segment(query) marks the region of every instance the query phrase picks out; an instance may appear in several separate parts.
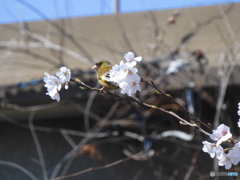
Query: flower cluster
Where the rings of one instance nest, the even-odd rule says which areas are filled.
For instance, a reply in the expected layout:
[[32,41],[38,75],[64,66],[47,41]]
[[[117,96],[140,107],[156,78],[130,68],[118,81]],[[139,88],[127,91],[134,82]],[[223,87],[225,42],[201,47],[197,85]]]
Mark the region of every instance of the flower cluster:
[[126,95],[131,96],[134,94],[138,91],[141,91],[140,83],[141,79],[139,75],[137,73],[138,71],[139,70],[135,67],[138,61],[139,63],[142,59],[142,57],[135,57],[134,54],[135,53],[129,52],[128,53],[124,55],[124,56],[127,61],[125,64],[122,60],[119,65],[114,65],[110,71],[109,74],[110,76],[109,81],[116,83],[120,88],[122,94],[128,94]]
[[45,85],[46,89],[47,88],[48,93],[45,94],[49,95],[53,100],[56,99],[58,101],[60,101],[60,96],[58,92],[61,90],[61,85],[65,83],[65,89],[68,89],[68,83],[70,80],[71,76],[71,72],[68,68],[64,67],[61,67],[59,72],[56,73],[56,76],[53,75],[49,75],[46,71],[45,74],[46,75],[43,79],[46,84]]
[[[238,112],[237,112],[240,117],[240,103],[238,103]],[[240,129],[240,118],[238,122],[238,126]]]
[[[240,161],[240,142],[236,143],[234,147],[229,149],[223,149],[223,148],[220,144],[223,142],[228,140],[232,138],[232,135],[229,127],[223,124],[220,124],[216,130],[213,130],[213,132],[210,136],[211,139],[218,142],[214,143],[211,143],[207,141],[204,141],[203,144],[204,145],[202,150],[207,153],[209,153],[212,158],[216,157],[219,160],[218,163],[219,166],[225,166],[226,169],[230,169],[232,167],[232,163],[233,165],[237,165]],[[228,153],[227,154],[224,152],[228,151]]]

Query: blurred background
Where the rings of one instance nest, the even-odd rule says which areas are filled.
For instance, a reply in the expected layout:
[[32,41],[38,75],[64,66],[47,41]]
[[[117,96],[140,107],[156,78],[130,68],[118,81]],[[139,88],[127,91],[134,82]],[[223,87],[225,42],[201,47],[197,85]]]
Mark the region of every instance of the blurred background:
[[[196,0],[190,1],[128,0],[44,0],[40,1],[26,0],[1,0],[0,5],[0,129],[0,179],[9,180],[52,179],[78,172],[82,173],[65,179],[112,179],[116,180],[175,179],[210,179],[210,171],[227,172],[240,172],[239,166],[235,166],[228,170],[218,166],[216,161],[202,151],[202,141],[210,139],[195,129],[180,124],[178,119],[167,114],[126,101],[120,101],[115,98],[79,88],[77,84],[69,82],[69,90],[60,90],[61,102],[56,102],[47,96],[43,81],[44,71],[54,75],[63,65],[71,69],[72,76],[80,79],[90,86],[100,88],[95,73],[91,68],[98,60],[109,60],[113,65],[125,60],[123,55],[130,51],[137,56],[142,56],[143,60],[137,65],[139,75],[146,80],[150,78],[163,93],[172,95],[156,94],[153,88],[141,82],[142,91],[135,95],[139,100],[173,112],[192,123],[189,112],[214,128],[223,123],[230,127],[235,139],[239,139],[238,118],[239,87],[240,26],[239,15],[240,7],[239,0]],[[211,133],[205,126],[201,128]],[[221,177],[225,179],[235,179],[228,177]]]

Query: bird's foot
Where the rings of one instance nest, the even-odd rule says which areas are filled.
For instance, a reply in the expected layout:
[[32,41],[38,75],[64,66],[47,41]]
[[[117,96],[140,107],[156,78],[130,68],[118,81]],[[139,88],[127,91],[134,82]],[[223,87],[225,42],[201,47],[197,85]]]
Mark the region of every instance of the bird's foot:
[[99,92],[102,93],[104,89],[104,88],[103,86],[100,90],[99,88]]

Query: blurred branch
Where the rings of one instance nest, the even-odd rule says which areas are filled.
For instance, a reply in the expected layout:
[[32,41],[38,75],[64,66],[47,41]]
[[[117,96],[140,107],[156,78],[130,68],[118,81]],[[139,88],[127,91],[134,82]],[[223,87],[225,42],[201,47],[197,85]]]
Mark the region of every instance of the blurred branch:
[[196,163],[198,159],[199,153],[199,151],[195,151],[195,152],[192,158],[191,164],[188,169],[187,173],[185,175],[184,180],[186,180],[190,179],[192,173],[195,167]]
[[171,136],[172,137],[176,137],[185,141],[189,141],[193,140],[194,135],[192,134],[188,134],[184,132],[176,130],[168,130],[170,131],[166,131],[159,133],[161,134],[158,134],[152,138],[157,140]]
[[226,67],[224,67],[219,75],[220,75],[220,81],[218,97],[217,101],[215,117],[214,118],[214,127],[217,127],[219,124],[219,119],[222,107],[226,92],[229,81],[233,71],[237,63],[240,59],[240,55],[239,50],[240,46],[237,44],[233,50],[233,53],[234,57],[228,56],[226,57],[226,55],[225,53],[220,55],[219,60],[220,61],[224,62],[226,58],[230,58],[229,62]]
[[60,177],[58,177],[50,180],[58,180],[65,179],[81,175],[82,174],[93,171],[107,168],[114,166],[127,161],[132,159],[137,156],[143,153],[142,151],[139,152],[129,157],[122,159],[116,161],[103,166],[101,166],[89,168],[85,170],[72,174]]
[[121,21],[122,20],[120,20],[118,15],[114,16],[116,17],[116,21],[119,28],[121,32],[122,37],[128,50],[135,53],[136,55],[136,52],[133,47],[131,42],[128,37],[127,34],[126,30],[125,30],[123,25]]
[[[36,53],[31,52],[28,50],[26,49],[36,49],[36,48],[53,50],[59,52],[63,52],[68,55],[74,57],[74,58],[87,64],[88,60],[84,57],[82,56],[78,53],[69,49],[53,43],[51,42],[46,39],[41,39],[44,38],[38,35],[34,35],[34,37],[40,42],[17,42],[9,41],[11,42],[0,41],[0,49],[8,50],[23,51],[23,49],[26,54],[35,54],[35,56],[41,57],[40,55],[36,55]],[[46,59],[48,60],[44,60],[49,63],[57,64],[59,64],[54,61],[50,59],[45,58],[41,58],[42,60]]]
[[[173,53],[179,52],[180,49],[183,45],[184,44],[190,41],[193,37],[200,29],[216,20],[220,19],[222,18],[222,14],[218,14],[220,15],[216,15],[212,16],[206,20],[199,23],[192,28],[187,34],[183,36],[180,42],[175,48],[173,51]],[[229,7],[224,10],[224,14],[226,15],[232,11],[234,7],[234,4],[230,4]]]
[[[58,56],[58,58],[61,64],[64,65],[65,64],[64,61],[64,52],[63,51],[59,51]],[[62,47],[64,47],[66,40],[65,41],[65,36],[60,36],[60,40],[59,45]],[[66,31],[65,28],[66,26],[65,19],[62,19],[61,22],[61,27],[63,27],[64,31]]]
[[39,158],[40,163],[42,170],[43,179],[46,180],[48,180],[47,173],[47,171],[44,158],[41,147],[39,140],[37,135],[33,124],[33,120],[35,113],[35,111],[31,111],[33,112],[30,112],[29,119],[28,118],[29,124],[29,128],[30,130],[35,144]]
[[[100,128],[101,130],[103,126],[100,124],[105,124],[113,114],[114,113],[116,108],[118,107],[119,103],[120,102],[116,102],[108,112],[108,113],[105,118],[101,121],[101,119],[98,123],[96,127],[95,125],[95,129],[93,128],[92,130],[88,130],[88,132],[95,131],[100,131]],[[75,151],[73,155],[68,159],[65,166],[62,171],[61,175],[65,174],[68,170],[72,163],[72,162],[77,154],[75,153],[78,151]],[[79,148],[77,144],[74,148],[74,149],[79,150],[80,148],[80,146]]]
[[158,94],[164,95],[166,97],[170,99],[170,101],[175,103],[176,104],[190,116],[191,120],[196,121],[194,122],[199,123],[210,129],[212,129],[211,127],[200,120],[195,116],[189,112],[186,108],[181,105],[172,98],[171,95],[167,94],[165,94],[158,88],[156,86],[153,82],[153,81],[150,80],[151,83],[148,82],[143,79],[142,78],[142,82],[143,82],[151,86],[156,90]]
[[91,63],[94,63],[92,56],[85,49],[73,36],[74,35],[70,34],[67,32],[60,26],[55,22],[50,20],[46,15],[37,8],[35,7],[31,4],[23,0],[15,0],[17,1],[32,11],[37,14],[41,17],[48,23],[54,27],[56,29],[64,36],[69,39],[72,43],[73,44],[80,50]]
[[[61,129],[56,128],[44,127],[34,125],[36,126],[34,127],[36,131],[52,133],[53,132],[57,133],[61,133],[61,131],[63,131],[69,135],[83,137],[87,137],[85,136],[92,138],[102,138],[110,136],[117,136],[120,134],[116,131],[111,132],[113,133],[105,132],[82,132],[68,129],[60,128]],[[0,112],[0,116],[1,120],[3,120],[10,123],[22,128],[29,129],[29,126],[25,124],[15,120],[11,118]]]
[[76,145],[75,142],[71,139],[69,135],[66,131],[65,129],[61,129],[60,131],[62,135],[65,139],[71,146],[73,149]]
[[17,169],[24,173],[28,176],[33,180],[38,180],[38,178],[33,175],[33,174],[23,167],[18,164],[11,162],[0,160],[0,164],[3,165],[12,167]]
[[[43,56],[36,53],[32,52],[25,48],[23,44],[21,46],[23,47],[18,46],[20,47],[10,47],[12,46],[10,41],[10,43],[6,42],[3,43],[6,45],[1,46],[0,44],[0,50],[9,50],[25,54],[29,56],[33,57],[37,60],[40,60],[49,64],[51,64],[55,66],[55,67],[59,67],[59,64],[54,61],[53,60]],[[1,45],[1,41],[0,43]],[[9,44],[6,44],[7,43]]]
[[[61,173],[61,176],[63,176],[67,171],[71,164],[73,160],[76,156],[80,149],[88,142],[93,138],[93,134],[95,134],[99,133],[102,129],[104,127],[99,124],[104,124],[110,119],[108,119],[112,114],[114,112],[109,111],[109,114],[104,118],[97,123],[95,125],[88,134],[88,132],[87,132],[83,139],[70,151],[53,167],[55,167],[53,171],[51,176],[52,178],[56,177],[60,170],[63,165],[65,164]],[[113,108],[116,108],[116,106],[113,106]],[[108,136],[110,135],[108,134],[107,134]],[[92,89],[94,89],[93,87]]]
[[95,91],[91,92],[87,102],[86,105],[86,107],[84,111],[84,122],[85,130],[88,131],[89,131],[90,127],[89,116],[92,104],[93,101],[97,93],[98,92]]

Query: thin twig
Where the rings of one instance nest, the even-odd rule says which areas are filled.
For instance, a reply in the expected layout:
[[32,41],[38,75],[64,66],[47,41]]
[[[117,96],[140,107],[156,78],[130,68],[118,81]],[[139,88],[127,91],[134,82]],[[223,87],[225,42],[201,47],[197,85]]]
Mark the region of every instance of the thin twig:
[[50,20],[46,15],[37,8],[35,7],[31,4],[23,0],[16,0],[20,3],[41,17],[48,23],[50,24],[56,29],[64,36],[68,38],[75,46],[76,47],[85,54],[86,58],[91,62],[93,63],[94,62],[92,57],[90,53],[71,35],[73,34],[70,34],[67,32],[60,26],[55,22]]
[[33,175],[33,174],[23,167],[18,164],[11,162],[0,160],[0,164],[3,165],[13,167],[21,171],[31,178],[33,180],[38,180],[38,178]]
[[[104,127],[99,125],[101,124],[105,124],[108,119],[109,115],[107,115],[107,117],[102,120],[101,120],[91,129],[91,133],[86,133],[83,140],[81,140],[81,142],[77,144],[77,146],[66,154],[57,164],[55,167],[51,176],[53,179],[56,176],[63,165],[65,162],[66,164],[62,172],[62,175],[66,172],[68,168],[71,163],[71,162],[74,158],[81,147],[89,141],[94,137],[94,134],[98,134],[101,130]],[[75,79],[77,84],[78,83],[81,85],[82,85],[85,83],[81,83],[78,82],[82,82],[78,79],[75,78],[71,80],[74,81]],[[113,113],[112,112],[110,112],[115,110],[111,109],[109,113],[109,114]],[[87,87],[91,88],[91,87],[85,84],[86,85],[83,87]],[[114,106],[111,108],[116,108],[118,106]],[[94,89],[93,87],[92,89]]]
[[152,83],[150,83],[142,78],[142,80],[141,81],[153,87],[159,94],[164,95],[164,96],[169,98],[171,102],[173,102],[179,106],[182,110],[189,114],[190,118],[197,123],[199,123],[212,130],[212,128],[211,127],[200,120],[195,116],[194,115],[189,113],[189,112],[186,108],[181,105],[176,101],[169,95],[164,94],[160,89],[156,87],[156,85],[152,82],[154,81],[149,81]]
[[89,117],[92,104],[93,101],[97,93],[96,91],[92,91],[92,92],[89,97],[87,102],[86,105],[84,112],[84,121],[85,131],[89,131],[90,127]]
[[[92,138],[102,138],[107,137],[109,136],[109,132],[82,132],[68,129],[64,129],[60,128],[61,129],[56,128],[44,127],[38,126],[34,126],[35,130],[37,131],[50,133],[54,132],[55,133],[61,133],[62,129],[63,130],[69,135],[75,136],[84,137],[88,136]],[[0,112],[0,116],[1,120],[3,120],[9,123],[11,123],[17,126],[25,129],[29,129],[29,126],[24,123],[22,123],[11,118]],[[114,131],[110,134],[113,136],[117,136],[119,135],[117,131]]]
[[73,149],[76,145],[75,142],[71,139],[69,135],[66,131],[65,129],[61,129],[60,131],[62,135],[65,139],[71,146]]
[[[100,128],[101,130],[103,126],[101,125],[104,124],[105,124],[113,114],[118,106],[119,104],[119,102],[116,102],[109,111],[109,112],[106,117],[102,120],[100,120],[98,124],[94,127],[96,128],[93,128],[93,132],[96,131],[100,131]],[[72,162],[77,154],[75,152],[72,156],[72,157],[69,158],[62,172],[62,175],[66,173],[70,166],[71,166]],[[78,146],[76,146],[73,148],[79,149]],[[89,132],[92,131],[91,129]]]
[[187,173],[185,175],[184,180],[186,180],[190,179],[192,173],[194,169],[198,158],[199,152],[200,151],[195,151],[195,152],[192,159],[191,164],[188,169]]
[[122,37],[125,43],[125,44],[129,50],[130,51],[135,52],[136,54],[136,52],[133,47],[131,42],[128,37],[126,33],[126,30],[125,30],[123,25],[121,21],[122,20],[120,20],[118,15],[114,16],[116,17],[116,21],[119,28],[121,32]]
[[29,126],[32,136],[34,140],[35,145],[38,153],[40,163],[42,170],[43,178],[44,180],[48,180],[47,171],[44,158],[41,147],[39,140],[37,135],[33,124],[33,120],[35,113],[35,111],[32,111],[29,116],[28,122],[29,120]]
[[89,168],[79,172],[72,174],[60,177],[54,178],[56,179],[50,179],[53,180],[57,180],[66,179],[68,178],[77,176],[88,172],[102,169],[108,168],[119,164],[127,161],[132,159],[136,156],[137,156],[142,153],[144,152],[141,152],[143,151],[139,152],[138,153],[126,158],[118,160],[103,166],[93,167]]

